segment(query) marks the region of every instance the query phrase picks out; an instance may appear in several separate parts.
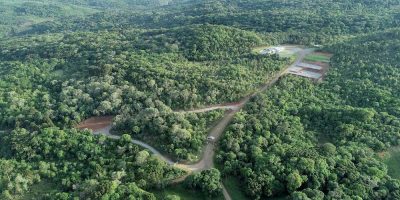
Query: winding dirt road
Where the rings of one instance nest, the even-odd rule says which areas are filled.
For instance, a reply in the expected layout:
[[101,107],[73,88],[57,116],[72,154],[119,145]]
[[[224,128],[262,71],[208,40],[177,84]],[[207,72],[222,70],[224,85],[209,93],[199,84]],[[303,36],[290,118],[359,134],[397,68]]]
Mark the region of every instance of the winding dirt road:
[[[275,76],[267,83],[262,86],[255,92],[245,97],[240,101],[235,103],[220,105],[211,106],[204,108],[186,111],[177,111],[175,112],[190,113],[196,113],[205,112],[218,109],[225,109],[229,110],[225,115],[210,131],[208,136],[212,136],[215,138],[214,142],[208,142],[205,146],[202,153],[201,160],[194,164],[182,164],[176,163],[161,154],[161,153],[151,146],[141,141],[132,139],[132,143],[136,144],[142,147],[147,149],[155,155],[169,164],[191,172],[197,172],[205,170],[212,168],[214,164],[213,160],[215,152],[215,144],[217,143],[225,129],[229,124],[237,112],[239,112],[249,100],[253,97],[266,90],[278,81],[280,77],[286,74],[288,68],[294,66],[298,64],[303,60],[305,56],[313,52],[315,49],[304,49],[298,53],[298,57],[295,62],[291,65],[287,67]],[[120,136],[110,134],[111,124],[101,129],[93,131],[96,134],[101,134],[105,135],[110,138],[119,139]],[[231,198],[224,186],[223,188],[223,192],[225,199],[231,200]],[[186,176],[178,179],[173,182],[178,182],[183,181],[186,177]]]
[[238,107],[244,102],[235,102],[237,103],[233,103],[222,105],[218,105],[210,106],[202,108],[190,110],[175,111],[175,113],[201,113],[210,111],[220,109],[229,110],[233,110],[238,109]]
[[[300,63],[304,58],[307,55],[314,51],[313,49],[305,49],[300,52],[296,61],[291,65],[287,67],[275,76],[267,83],[260,87],[257,91],[252,94],[248,96],[243,98],[240,102],[224,107],[225,108],[229,108],[230,110],[219,122],[218,124],[211,129],[208,136],[212,136],[215,137],[215,142],[209,142],[205,147],[203,153],[201,157],[202,158],[198,163],[191,165],[179,165],[192,170],[193,171],[200,171],[212,168],[213,166],[213,159],[215,151],[214,150],[214,144],[218,141],[225,129],[233,118],[237,112],[239,112],[251,98],[257,96],[258,94],[263,92],[278,81],[280,77],[287,73],[287,69]],[[189,112],[199,112],[204,111],[202,112],[208,111],[212,108],[219,108],[222,106],[211,106],[210,107],[191,111]]]
[[[173,161],[166,157],[161,154],[161,153],[151,146],[143,142],[138,140],[132,139],[132,143],[136,144],[148,150],[156,156],[160,158],[166,162],[171,165],[175,164]],[[112,126],[113,125],[109,124],[106,127],[96,130],[93,131],[93,133],[99,135],[101,134],[113,139],[118,139],[122,136],[116,135],[114,135],[110,133]]]

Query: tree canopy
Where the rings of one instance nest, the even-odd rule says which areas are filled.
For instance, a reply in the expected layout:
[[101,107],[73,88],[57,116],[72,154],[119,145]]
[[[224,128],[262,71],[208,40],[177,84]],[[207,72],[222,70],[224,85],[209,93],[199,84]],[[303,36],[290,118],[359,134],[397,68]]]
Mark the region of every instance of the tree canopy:
[[[267,91],[254,97],[234,118],[216,145],[216,168],[191,175],[185,184],[189,190],[196,190],[207,194],[209,198],[218,198],[221,192],[221,180],[227,176],[236,177],[242,184],[241,188],[251,200],[283,196],[294,199],[400,199],[399,181],[387,175],[387,166],[377,158],[378,154],[400,144],[400,94],[399,69],[400,29],[399,0],[294,0],[288,1],[266,0],[15,0],[0,2],[0,199],[32,199],[32,196],[43,199],[157,199],[153,193],[184,175],[183,171],[167,164],[131,142],[132,138],[142,140],[176,161],[195,162],[207,141],[207,131],[227,113],[218,109],[203,113],[186,113],[182,111],[214,105],[228,105],[250,95],[292,63],[297,56],[261,55],[255,50],[281,44],[293,44],[300,48],[313,47],[317,50],[333,54],[328,73],[321,83],[289,75],[283,77]],[[111,133],[122,137],[116,140],[75,128],[86,118],[109,115],[113,118]],[[184,199],[175,195],[165,195],[165,199]]]

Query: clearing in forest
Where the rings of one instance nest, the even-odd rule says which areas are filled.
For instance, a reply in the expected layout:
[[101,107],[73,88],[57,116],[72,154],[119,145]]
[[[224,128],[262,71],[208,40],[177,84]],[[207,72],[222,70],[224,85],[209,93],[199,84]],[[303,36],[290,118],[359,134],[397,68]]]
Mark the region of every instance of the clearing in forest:
[[321,52],[315,52],[311,54],[306,56],[304,60],[310,62],[314,62],[329,63],[330,61],[331,56],[332,58],[332,54],[325,53]]
[[387,165],[388,169],[388,174],[393,178],[400,179],[400,147],[392,147],[386,152],[384,152],[378,153],[378,157],[383,160],[383,162]]
[[252,50],[253,53],[257,54],[268,55],[277,54],[281,57],[286,57],[286,58],[295,56],[298,53],[303,50],[303,48],[299,46],[293,45],[280,45],[278,46],[263,46],[257,47]]
[[108,126],[112,123],[113,116],[101,116],[97,117],[93,117],[89,118],[82,122],[76,127],[80,129],[86,129],[84,128],[90,129],[94,131],[102,129]]
[[313,52],[305,57],[302,61],[293,66],[290,67],[287,71],[287,73],[296,75],[304,77],[310,78],[316,81],[321,81],[325,75],[329,68],[330,59],[333,55],[328,53],[322,52]]

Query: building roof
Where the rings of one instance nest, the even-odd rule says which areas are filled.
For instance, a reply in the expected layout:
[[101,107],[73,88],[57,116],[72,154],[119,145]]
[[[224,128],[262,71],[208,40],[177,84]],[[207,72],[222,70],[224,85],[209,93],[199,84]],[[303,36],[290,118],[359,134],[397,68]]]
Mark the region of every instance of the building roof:
[[305,67],[303,68],[308,68],[320,70],[322,69],[322,67],[317,65],[306,63],[300,63],[296,66]]

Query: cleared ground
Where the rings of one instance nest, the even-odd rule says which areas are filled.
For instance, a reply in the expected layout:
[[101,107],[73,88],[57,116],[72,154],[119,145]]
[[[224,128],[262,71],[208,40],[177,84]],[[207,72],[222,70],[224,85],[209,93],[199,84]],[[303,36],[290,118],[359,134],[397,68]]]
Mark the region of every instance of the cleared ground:
[[306,56],[304,60],[306,61],[313,62],[318,62],[329,63],[330,59],[332,56],[331,54],[320,52],[316,52],[311,54],[307,56]]
[[166,197],[170,195],[170,196],[175,195],[181,197],[181,200],[222,200],[225,198],[221,195],[216,197],[210,198],[199,192],[194,190],[190,190],[184,187],[182,182],[178,184],[170,185],[163,189],[157,189],[151,190],[156,196],[156,198],[161,200],[166,199]]
[[262,50],[269,48],[277,48],[284,49],[277,54],[281,57],[291,57],[295,56],[295,55],[303,50],[303,48],[299,46],[289,45],[282,45],[278,46],[263,46],[257,47],[252,50],[252,52],[256,54],[260,54]]
[[37,199],[38,196],[43,196],[50,193],[55,193],[61,190],[63,190],[62,189],[61,185],[53,183],[45,179],[42,179],[40,182],[33,184],[29,191],[23,195],[20,199],[25,200]]
[[333,55],[328,53],[322,52],[313,52],[304,57],[303,61],[291,67],[287,70],[287,73],[312,79],[316,81],[320,81],[323,79],[327,72],[329,68],[330,59]]
[[224,185],[229,193],[232,199],[233,200],[250,200],[245,195],[242,188],[241,187],[241,183],[234,177],[227,177],[223,179],[223,181]]
[[114,116],[103,116],[99,117],[95,117],[89,118],[78,125],[77,128],[81,129],[85,129],[86,128],[95,131],[106,128],[107,126],[111,125],[113,117]]

